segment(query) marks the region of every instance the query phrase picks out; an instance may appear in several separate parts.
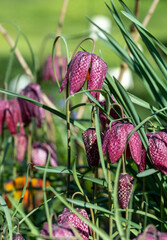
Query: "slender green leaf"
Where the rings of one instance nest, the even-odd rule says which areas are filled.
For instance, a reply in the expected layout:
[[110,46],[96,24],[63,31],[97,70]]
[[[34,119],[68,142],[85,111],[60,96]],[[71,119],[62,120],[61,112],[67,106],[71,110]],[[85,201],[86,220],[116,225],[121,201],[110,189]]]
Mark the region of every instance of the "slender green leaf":
[[[58,173],[69,174],[73,175],[73,171],[66,168],[68,167],[64,166],[60,166],[58,167],[49,167],[45,170],[49,173]],[[83,175],[83,174],[76,172],[76,173],[79,179],[80,178],[84,180],[87,180],[91,182],[97,183],[99,185],[103,185],[101,186],[107,187],[107,184],[105,180],[104,179],[94,178],[86,176]],[[34,166],[35,169],[42,171],[44,171],[44,167]]]
[[137,174],[136,176],[140,178],[142,177],[146,177],[158,172],[158,170],[154,169],[150,169],[146,170]]
[[7,205],[5,201],[1,195],[0,196],[0,205],[3,209],[6,217],[7,225],[9,233],[10,240],[12,240],[12,225],[11,216]]
[[[17,204],[16,200],[9,195],[8,196],[8,197],[10,201],[14,207],[18,209],[18,212],[24,220],[25,222],[29,228],[32,234],[36,235],[34,236],[39,236],[39,232],[35,225],[31,222],[30,218],[28,216],[30,215],[26,215],[21,207],[21,205],[17,208],[18,202]],[[37,238],[38,240],[42,238]]]
[[103,155],[102,146],[101,137],[100,126],[99,122],[98,111],[97,107],[95,107],[95,126],[97,139],[99,154],[100,158],[103,171],[104,177],[106,181],[107,182],[108,182],[107,173],[105,165],[105,163]]
[[120,159],[118,164],[115,178],[114,185],[114,195],[113,200],[115,215],[115,219],[117,227],[117,229],[119,233],[119,235],[122,240],[126,240],[125,233],[123,229],[121,220],[120,219],[121,217],[119,209],[118,196],[117,198],[118,190],[118,181],[120,172],[121,164],[121,160],[123,159]]

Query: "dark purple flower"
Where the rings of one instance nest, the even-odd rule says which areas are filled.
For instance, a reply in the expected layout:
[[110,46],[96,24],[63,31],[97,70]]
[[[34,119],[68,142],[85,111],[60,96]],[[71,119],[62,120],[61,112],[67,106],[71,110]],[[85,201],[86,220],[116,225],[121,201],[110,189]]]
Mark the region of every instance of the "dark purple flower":
[[158,233],[156,227],[153,225],[148,225],[145,229],[143,233],[141,233],[137,236],[136,240],[144,240],[142,239],[149,240],[159,240],[159,238],[157,234]]
[[155,167],[162,172],[162,173],[167,174],[167,134],[165,131],[162,131],[158,132],[150,134],[149,139],[149,153],[152,161]]
[[[54,238],[55,236],[57,240],[58,240],[63,238],[68,240],[69,239],[71,238],[69,237],[74,237],[75,235],[72,230],[70,225],[68,224],[59,224],[61,225],[52,224],[52,235]],[[49,236],[49,229],[48,224],[49,223],[45,222],[40,234],[43,238],[41,239],[45,240],[44,236]]]
[[[88,78],[88,84],[87,89],[90,90],[97,89],[101,89],[104,81],[107,70],[107,66],[105,62],[96,55],[91,53],[86,52],[82,52],[80,51],[75,55],[70,64],[63,82],[59,90],[60,94],[65,87],[68,81],[70,82],[70,94],[73,94],[81,90],[87,78]],[[91,92],[92,96],[99,100],[99,96],[100,94],[101,93],[93,91],[95,92]]]
[[[68,223],[75,227],[83,239],[84,240],[88,240],[89,238],[89,228],[87,224],[82,220],[78,217],[72,212],[69,209],[65,208],[63,212],[63,213],[58,216],[58,224],[63,224]],[[80,209],[76,208],[75,210],[76,210],[85,218],[89,220],[88,214],[87,213],[84,209]]]
[[118,203],[119,201],[120,208],[125,209],[128,205],[133,186],[133,177],[126,173],[122,173],[119,175],[118,186]]
[[5,108],[5,118],[6,124],[11,134],[15,134],[17,131],[18,124],[20,124],[20,127],[22,131],[24,131],[23,128],[21,113],[20,107],[18,101],[14,99],[8,101],[6,101]]
[[88,163],[89,167],[97,167],[99,163],[99,154],[97,140],[96,132],[95,128],[90,128],[86,130],[82,135],[83,140],[84,142],[87,158]]
[[19,233],[15,233],[17,234],[14,234],[12,239],[15,240],[24,240],[23,236]]
[[53,81],[54,82],[56,82],[56,78],[57,78],[60,82],[65,74],[65,72],[67,68],[67,58],[62,56],[59,57],[57,56],[54,57],[54,61],[56,77],[55,79],[55,77],[52,63],[52,57],[53,56],[49,55],[46,60],[43,71],[42,79],[45,80],[49,80],[49,79]]
[[[42,126],[42,122],[44,118],[45,114],[45,113],[44,109],[32,103],[21,98],[18,98],[19,103],[20,105],[23,122],[27,125],[28,125],[34,117],[36,120],[37,126],[40,127]],[[29,85],[20,92],[20,94],[33,99],[39,102],[43,103],[42,98],[42,93],[39,85],[35,83],[30,83]]]
[[2,132],[5,119],[5,111],[7,103],[8,102],[2,99],[0,99],[0,135]]
[[[109,124],[110,122],[102,111],[103,110],[99,109],[99,118],[103,129],[105,130],[106,128],[106,124]],[[117,119],[120,118],[116,111],[112,108],[110,110],[110,115],[113,119]],[[104,107],[105,111],[106,109],[106,101],[104,100],[100,102],[101,106]],[[115,102],[116,102],[115,100],[111,95],[112,100]]]
[[27,150],[28,143],[28,139],[25,133],[17,133],[13,136],[15,136],[16,142],[16,150],[17,154],[16,157],[19,162],[22,162],[24,160],[25,154]]
[[48,152],[50,152],[50,162],[53,167],[58,166],[58,162],[56,153],[54,147],[55,146],[51,143],[46,143],[34,142],[32,148],[32,162],[34,165],[41,166],[45,166],[48,156]]
[[[104,137],[103,146],[103,154],[104,156],[107,150],[108,152],[111,163],[115,163],[122,155],[125,150],[128,136],[130,133],[134,128],[133,124],[126,122],[123,123],[119,121],[115,122],[113,122],[106,132]],[[130,138],[128,143],[131,155],[134,161],[139,165],[141,161],[141,155],[142,143],[138,133],[136,131]]]

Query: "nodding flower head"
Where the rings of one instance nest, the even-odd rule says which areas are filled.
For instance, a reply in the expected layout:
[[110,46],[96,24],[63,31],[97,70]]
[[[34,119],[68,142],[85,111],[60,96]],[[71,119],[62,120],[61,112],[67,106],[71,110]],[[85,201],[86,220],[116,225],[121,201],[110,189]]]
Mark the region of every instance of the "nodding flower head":
[[[54,56],[54,64],[56,76],[58,81],[61,81],[63,76],[65,75],[65,72],[67,68],[67,58],[62,56],[58,57],[59,56]],[[45,80],[53,80],[51,81],[56,82],[56,77],[55,79],[54,71],[52,63],[52,57],[53,56],[49,55],[46,60],[43,71],[42,79]]]
[[17,234],[14,234],[12,239],[15,240],[24,240],[23,236],[19,233],[15,233]]
[[158,132],[157,132],[150,134],[148,138],[149,146],[149,153],[152,161],[155,167],[162,172],[162,173],[167,174],[167,132],[165,131],[160,131]]
[[123,173],[119,175],[118,186],[118,200],[120,207],[120,208],[125,209],[128,205],[133,186],[133,177],[126,173]]
[[[70,82],[70,94],[73,94],[81,90],[87,78],[88,80],[87,90],[101,89],[104,81],[107,70],[107,66],[105,62],[100,58],[96,55],[92,53],[85,52],[79,51],[74,57],[71,61],[65,77],[63,82],[59,90],[60,94],[65,87],[68,81]],[[99,97],[100,93],[94,91],[89,93],[93,94],[91,95],[94,97],[99,101]]]
[[32,152],[32,161],[34,165],[41,166],[45,166],[45,165],[47,161],[48,156],[48,152],[50,152],[50,161],[51,165],[55,167],[58,166],[58,162],[56,153],[54,147],[55,146],[51,143],[47,143],[35,142],[33,143]]
[[[45,113],[44,109],[32,103],[21,98],[18,98],[19,103],[20,105],[23,122],[27,125],[28,125],[34,117],[36,120],[37,126],[40,127],[42,126],[42,122],[44,118],[45,114]],[[25,96],[33,99],[39,102],[43,103],[42,98],[42,93],[39,85],[35,83],[31,83],[19,93]]]
[[[72,230],[71,226],[68,224],[59,224],[61,225],[52,224],[52,236],[55,237],[57,238],[55,239],[72,239],[70,238],[75,236],[75,235]],[[49,236],[49,229],[48,222],[45,222],[41,231],[40,234],[43,240],[45,240],[45,237],[43,236]]]
[[[63,213],[58,216],[58,224],[63,224],[68,223],[75,227],[81,236],[83,240],[88,240],[89,238],[89,228],[87,224],[72,212],[69,209],[65,208],[63,212]],[[76,208],[75,210],[76,210],[85,218],[89,220],[88,214],[87,213],[84,209],[80,209]],[[91,230],[90,228],[90,232],[91,234]]]
[[[104,156],[107,150],[108,152],[111,163],[114,163],[121,157],[125,150],[128,137],[130,133],[134,128],[133,124],[132,124],[128,122],[124,122],[116,121],[111,124],[105,134],[103,144],[103,154]],[[141,161],[141,155],[142,143],[138,133],[136,132],[134,133],[133,133],[129,140],[128,145],[132,157],[135,162],[139,165]]]
[[87,129],[84,133],[83,131],[82,137],[84,142],[87,158],[88,163],[89,167],[97,167],[99,163],[99,154],[97,140],[96,132],[95,128],[91,128]]

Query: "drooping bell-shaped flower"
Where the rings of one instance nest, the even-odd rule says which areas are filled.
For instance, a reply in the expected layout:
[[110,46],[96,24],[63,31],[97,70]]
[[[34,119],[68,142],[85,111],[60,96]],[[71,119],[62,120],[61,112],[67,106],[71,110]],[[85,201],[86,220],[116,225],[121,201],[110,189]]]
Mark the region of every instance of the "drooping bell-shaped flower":
[[25,154],[27,150],[28,142],[28,138],[26,134],[24,133],[23,133],[19,132],[21,133],[16,133],[14,136],[16,140],[16,157],[19,163],[20,161],[20,163],[24,160]]
[[[68,224],[59,224],[61,225],[52,224],[52,235],[54,238],[55,236],[57,240],[66,239],[72,239],[70,238],[75,236],[75,235],[72,230],[71,226]],[[41,239],[45,240],[45,237],[43,236],[49,236],[49,227],[47,222],[45,222],[42,229],[40,233],[41,237],[44,237]]]
[[[36,120],[37,126],[40,127],[42,126],[42,122],[44,118],[45,114],[45,113],[44,109],[32,103],[21,98],[18,98],[19,103],[20,105],[23,122],[27,125],[28,125],[34,117]],[[39,102],[43,103],[42,98],[42,93],[39,85],[35,83],[31,83],[23,89],[20,93],[20,94],[33,99]]]
[[24,240],[23,236],[19,233],[15,233],[17,234],[14,234],[12,240]]
[[[128,122],[124,122],[116,121],[118,122],[113,122],[106,132],[104,137],[103,146],[103,154],[104,156],[107,150],[108,152],[109,158],[111,162],[111,163],[115,163],[122,155],[125,150],[128,137],[128,136],[134,128],[133,124],[132,124]],[[142,143],[138,133],[134,132],[130,138],[128,143],[131,155],[134,161],[139,165],[141,161],[141,155]]]
[[118,186],[118,200],[120,207],[120,208],[124,209],[128,206],[132,190],[133,186],[133,177],[126,173],[122,173],[119,175]]
[[97,140],[96,132],[95,128],[88,128],[87,130],[83,132],[82,137],[82,138],[84,142],[87,158],[88,163],[89,167],[97,167],[99,163],[99,154]]
[[[59,90],[60,94],[65,87],[68,81],[69,81],[70,85],[70,94],[73,94],[81,90],[87,78],[88,80],[87,90],[101,89],[104,81],[107,70],[107,66],[105,62],[100,58],[96,55],[92,53],[85,52],[79,51],[74,57],[71,61],[65,77],[63,82]],[[90,92],[98,101],[100,93],[95,91],[94,92]]]
[[0,99],[0,135],[2,132],[5,119],[5,111],[7,103],[8,102],[2,99]]
[[13,100],[6,101],[5,114],[5,118],[6,124],[11,134],[15,134],[17,131],[18,123],[20,126],[20,128],[23,128],[22,121],[21,111],[18,101],[15,99],[11,99]]
[[56,153],[54,147],[55,146],[51,143],[47,143],[35,142],[32,147],[32,162],[34,165],[41,166],[45,166],[46,163],[48,158],[48,152],[50,152],[50,162],[53,167],[58,166],[58,162]]
[[[109,119],[107,119],[106,115],[103,113],[101,109],[99,109],[99,118],[103,129],[105,130],[106,128],[106,124],[109,124],[110,123]],[[110,115],[113,119],[117,119],[120,118],[116,111],[112,108],[110,110]],[[104,107],[105,111],[106,109],[106,101],[104,100],[100,102],[101,106]],[[114,102],[116,102],[114,98],[111,96],[111,98],[112,98]]]
[[158,132],[157,132],[150,134],[148,142],[149,142],[149,153],[152,161],[155,167],[162,172],[162,173],[167,174],[167,132],[165,131],[160,131]]
[[53,80],[51,81],[56,82],[56,79],[59,81],[61,81],[63,76],[65,75],[65,72],[67,68],[67,58],[62,56],[58,57],[59,56],[54,56],[54,63],[56,76],[56,78],[55,77],[54,72],[53,66],[52,63],[52,57],[53,56],[49,55],[46,60],[43,71],[42,78],[44,80]]
[[166,240],[167,238],[167,233],[162,232],[158,231],[154,225],[151,224],[149,225],[145,228],[144,232],[139,234],[136,239],[137,240],[144,240],[142,239],[147,240]]
[[[69,209],[65,208],[63,212],[63,213],[58,216],[58,224],[63,224],[68,223],[75,227],[83,239],[84,240],[88,240],[89,238],[89,228],[87,224],[72,212]],[[76,210],[85,218],[89,220],[88,214],[87,213],[84,209],[80,209],[76,208],[75,210]]]

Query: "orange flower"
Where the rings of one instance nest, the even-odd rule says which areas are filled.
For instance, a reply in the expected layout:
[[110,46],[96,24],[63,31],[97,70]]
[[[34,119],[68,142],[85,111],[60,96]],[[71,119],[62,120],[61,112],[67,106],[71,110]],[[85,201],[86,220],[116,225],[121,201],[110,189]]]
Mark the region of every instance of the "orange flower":
[[[33,207],[36,207],[43,203],[43,189],[42,191],[43,184],[43,180],[38,178],[32,178],[31,181],[31,189],[29,188],[30,184],[28,180],[27,186],[22,202],[24,205],[25,206],[29,206],[30,209],[33,209]],[[6,191],[5,195],[5,199],[8,205],[8,207],[11,207],[11,204],[7,196],[9,192],[14,191],[14,198],[20,200],[21,198],[22,192],[26,182],[26,176],[20,176],[16,178],[15,178],[14,182],[11,180],[5,183],[4,186],[4,190]],[[46,187],[48,187],[50,183],[48,182],[50,181],[46,181]],[[35,202],[35,206],[33,206],[32,202]]]

